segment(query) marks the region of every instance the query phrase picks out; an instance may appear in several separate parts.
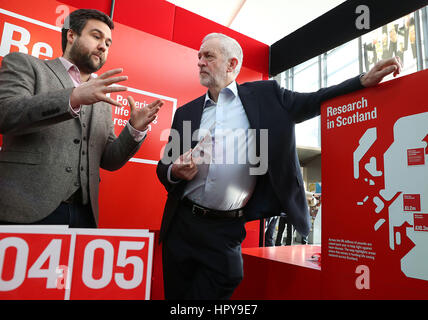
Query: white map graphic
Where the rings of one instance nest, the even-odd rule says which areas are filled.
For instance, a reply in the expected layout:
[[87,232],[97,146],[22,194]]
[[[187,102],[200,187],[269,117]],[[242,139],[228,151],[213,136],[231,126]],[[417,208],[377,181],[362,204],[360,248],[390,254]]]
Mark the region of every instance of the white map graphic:
[[[406,276],[417,279],[428,280],[428,151],[428,112],[402,117],[395,122],[393,130],[395,140],[384,154],[384,165],[383,172],[378,169],[375,157],[371,157],[369,162],[364,164],[359,163],[377,139],[377,128],[369,128],[359,140],[359,144],[354,153],[354,179],[360,179],[360,171],[363,167],[372,177],[380,177],[383,173],[385,189],[379,191],[379,196],[373,197],[372,201],[376,206],[374,214],[379,214],[385,206],[387,201],[391,201],[395,197],[394,201],[388,206],[388,220],[381,218],[374,225],[375,232],[387,221],[389,232],[389,245],[392,250],[396,250],[401,244],[404,237],[408,237],[415,245],[401,260],[401,269]],[[393,229],[406,223],[411,226],[405,228],[405,235]],[[356,203],[362,207],[369,198],[366,194],[364,200]],[[370,185],[375,184],[370,179]]]

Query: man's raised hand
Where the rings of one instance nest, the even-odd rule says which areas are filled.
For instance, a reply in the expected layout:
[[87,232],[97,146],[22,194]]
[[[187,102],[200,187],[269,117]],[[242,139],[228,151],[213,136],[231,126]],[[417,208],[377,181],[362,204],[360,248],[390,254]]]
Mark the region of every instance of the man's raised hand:
[[164,102],[158,99],[148,105],[138,108],[135,105],[134,99],[130,96],[127,97],[129,103],[130,109],[130,118],[129,122],[132,127],[140,131],[145,131],[150,123],[155,119],[159,110],[164,103]]
[[121,104],[113,99],[107,96],[108,93],[125,91],[128,89],[123,86],[110,86],[113,84],[127,80],[129,78],[126,76],[119,76],[111,77],[122,72],[123,71],[122,67],[117,69],[110,70],[97,77],[98,78],[93,78],[88,81],[83,83],[78,87],[74,88],[70,97],[70,103],[73,108],[82,105],[90,105],[102,101],[121,107]]
[[361,77],[361,84],[365,87],[371,87],[377,85],[387,75],[391,73],[395,76],[399,74],[401,70],[402,66],[399,57],[393,57],[393,58],[382,60],[376,63],[366,74]]

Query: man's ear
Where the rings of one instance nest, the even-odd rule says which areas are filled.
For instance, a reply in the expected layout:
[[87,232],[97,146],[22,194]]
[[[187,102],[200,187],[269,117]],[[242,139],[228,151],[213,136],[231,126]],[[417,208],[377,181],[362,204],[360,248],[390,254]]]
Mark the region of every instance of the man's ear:
[[78,34],[71,29],[68,29],[67,34],[67,43],[71,45],[72,44],[73,44],[78,35],[76,35]]
[[230,72],[234,72],[238,64],[238,60],[235,56],[234,58],[229,59],[227,71]]

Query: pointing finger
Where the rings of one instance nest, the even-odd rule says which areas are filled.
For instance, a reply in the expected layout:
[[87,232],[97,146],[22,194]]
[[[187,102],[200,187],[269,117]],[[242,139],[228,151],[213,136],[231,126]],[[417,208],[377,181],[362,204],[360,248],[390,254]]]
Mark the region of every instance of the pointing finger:
[[381,69],[387,65],[390,65],[397,61],[396,60],[395,58],[396,57],[382,60],[381,59],[378,63],[378,68]]
[[105,93],[118,92],[127,91],[128,89],[127,87],[121,86],[109,86],[107,87],[106,87],[101,91]]
[[110,104],[120,107],[122,107],[122,105],[120,103],[113,99],[109,97],[105,96],[105,98],[100,100],[103,101],[104,101]]
[[158,113],[160,109],[158,106],[158,108],[150,110],[148,113],[148,117],[156,117],[157,113]]
[[113,75],[123,72],[123,68],[116,68],[118,69],[113,69],[106,72],[100,75],[98,78],[103,79],[105,79]]
[[127,99],[129,103],[130,107],[130,108],[131,114],[135,108],[135,101],[132,96],[128,96]]
[[162,100],[158,99],[148,105],[147,106],[149,109],[153,109],[157,107],[161,108],[160,107],[165,103]]
[[396,65],[392,65],[390,66],[389,66],[379,71],[379,76],[383,78],[384,77],[389,74],[399,69],[398,68]]
[[191,157],[192,149],[190,149],[185,153],[183,155],[183,159],[185,163],[189,162],[191,159]]
[[128,80],[128,76],[117,76],[119,77],[108,78],[104,80],[103,79],[103,84],[107,86],[115,83]]

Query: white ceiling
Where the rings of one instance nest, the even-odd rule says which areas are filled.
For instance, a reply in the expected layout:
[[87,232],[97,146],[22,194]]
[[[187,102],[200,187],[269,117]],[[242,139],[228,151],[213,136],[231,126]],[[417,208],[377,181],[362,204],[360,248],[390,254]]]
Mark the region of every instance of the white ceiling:
[[166,0],[169,2],[216,22],[264,43],[268,45],[272,44],[335,7],[346,1],[343,0],[214,0]]

